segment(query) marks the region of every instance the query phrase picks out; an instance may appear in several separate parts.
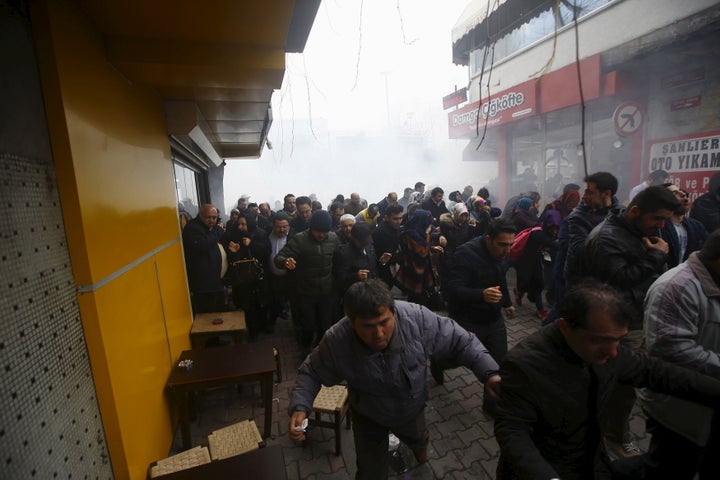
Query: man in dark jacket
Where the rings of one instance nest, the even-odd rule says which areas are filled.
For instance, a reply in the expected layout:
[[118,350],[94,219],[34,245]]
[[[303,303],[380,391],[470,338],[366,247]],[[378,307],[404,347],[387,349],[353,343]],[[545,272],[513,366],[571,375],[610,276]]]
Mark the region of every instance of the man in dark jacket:
[[452,268],[449,273],[448,298],[449,314],[464,328],[475,334],[486,347],[496,361],[501,362],[507,351],[507,336],[503,312],[511,318],[515,310],[511,303],[506,280],[507,264],[504,260],[507,255],[515,237],[515,227],[509,220],[497,219],[489,223],[486,235],[471,240],[457,248]]
[[399,243],[400,227],[403,215],[403,206],[397,203],[387,206],[386,213],[378,227],[372,230],[372,236],[375,252],[379,255],[378,262],[378,275],[390,288],[393,284],[393,275],[391,267],[397,263],[399,259]]
[[720,228],[720,171],[710,179],[708,192],[698,197],[694,202],[690,212],[690,217],[700,221],[705,227],[708,234],[712,233],[715,229]]
[[444,191],[441,187],[436,187],[431,190],[430,197],[422,202],[420,208],[429,211],[433,218],[433,224],[438,227],[440,216],[444,213],[449,213],[447,208],[443,199]]
[[619,345],[622,337],[627,334],[632,312],[612,287],[595,282],[580,284],[570,290],[562,301],[560,319],[528,337],[509,352],[501,367],[502,386],[494,425],[495,435],[501,450],[497,474],[498,480],[535,479],[592,480],[611,478],[609,458],[603,447],[598,413],[603,411],[615,386],[621,384],[645,387],[715,407],[720,406],[720,380],[648,357]]
[[332,219],[326,210],[316,210],[311,216],[309,229],[294,236],[273,259],[276,267],[295,271],[295,287],[302,325],[301,346],[306,349],[320,340],[332,321],[332,283],[333,257],[339,245],[336,235],[331,231]]
[[661,232],[662,238],[667,242],[669,247],[667,268],[670,269],[687,260],[690,254],[701,249],[708,236],[708,233],[702,223],[695,219],[686,216],[689,200],[686,193],[673,183],[667,183],[662,185],[675,195],[681,205],[673,214],[670,220],[666,222]]
[[555,294],[556,300],[542,324],[552,323],[557,317],[558,305],[563,296],[568,282],[581,275],[582,254],[587,237],[591,230],[607,217],[610,212],[617,212],[619,207],[616,195],[618,187],[618,181],[615,176],[607,172],[597,172],[587,176],[584,180],[585,187],[581,202],[561,223],[557,238],[558,244],[553,269],[553,276],[555,283]]
[[223,234],[222,228],[217,225],[218,213],[214,206],[210,204],[203,204],[200,209],[198,215],[187,224],[182,232],[183,246],[189,287],[191,295],[191,301],[193,313],[209,313],[222,311],[225,309],[224,288],[221,276],[223,252],[219,242]]
[[[583,259],[583,274],[613,286],[621,292],[623,298],[636,312],[629,325],[629,333],[623,338],[622,345],[628,348],[639,349],[642,343],[642,315],[644,298],[649,286],[665,271],[669,246],[660,236],[660,231],[680,204],[673,194],[662,186],[651,186],[637,194],[623,213],[610,215],[590,232],[585,244]],[[635,390],[629,387],[617,389],[605,412],[604,432],[608,449],[614,454],[623,457],[640,455],[639,449],[633,444],[629,435],[628,419],[635,401]]]
[[336,287],[341,297],[353,283],[377,277],[377,264],[376,255],[373,245],[370,227],[365,222],[356,222],[351,229],[351,238],[349,243],[340,245],[333,261],[334,275]]
[[439,316],[426,308],[416,304],[394,300],[388,288],[379,279],[353,283],[343,298],[347,316],[328,330],[317,348],[308,356],[300,367],[288,409],[290,417],[288,430],[290,438],[297,441],[306,439],[302,423],[311,413],[314,399],[322,385],[334,385],[347,381],[355,442],[358,480],[380,480],[388,478],[388,432],[392,432],[411,448],[418,462],[426,461],[429,435],[423,410],[428,396],[426,359],[433,354],[449,358],[470,369],[485,386],[485,395],[495,395],[500,379],[496,374],[498,366],[477,338],[460,327],[451,319]]

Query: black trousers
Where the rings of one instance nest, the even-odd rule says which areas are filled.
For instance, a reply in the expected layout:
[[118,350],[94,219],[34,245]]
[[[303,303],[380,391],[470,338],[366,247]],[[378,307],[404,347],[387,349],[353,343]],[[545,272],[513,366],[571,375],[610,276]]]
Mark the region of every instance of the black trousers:
[[361,415],[351,410],[356,451],[357,471],[356,480],[383,480],[388,478],[389,457],[388,450],[388,438],[389,432],[393,433],[415,453],[419,453],[426,449],[429,439],[423,408],[413,419],[402,425],[391,427],[379,424],[371,419]]

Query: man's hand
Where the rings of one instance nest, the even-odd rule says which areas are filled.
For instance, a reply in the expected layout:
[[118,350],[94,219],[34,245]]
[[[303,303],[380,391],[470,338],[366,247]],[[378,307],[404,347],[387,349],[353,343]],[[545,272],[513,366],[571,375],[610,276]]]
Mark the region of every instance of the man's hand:
[[284,265],[285,269],[290,270],[294,270],[296,267],[296,262],[294,258],[290,257],[284,263]]
[[249,246],[251,242],[251,238],[247,237],[245,237],[241,239],[243,246],[247,247]]
[[648,248],[652,248],[657,249],[668,255],[669,247],[666,241],[664,241],[661,237],[655,236],[650,236],[648,237],[643,237],[642,239],[645,244]]
[[235,253],[240,249],[240,245],[237,243],[233,241],[230,241],[228,244],[228,250],[233,253]]
[[388,252],[386,252],[382,254],[379,260],[380,263],[384,265],[386,265],[392,258],[392,254]]
[[484,384],[485,393],[489,394],[492,399],[498,400],[500,392],[501,384],[501,378],[499,374],[494,374],[487,378]]
[[444,247],[447,245],[447,241],[446,237],[441,235],[438,240],[439,245],[443,247]]
[[296,411],[290,418],[289,422],[288,433],[289,437],[293,440],[298,441],[304,441],[306,437],[304,431],[296,430],[295,427],[302,427],[303,420],[307,417],[306,412],[302,411]]
[[367,279],[370,272],[369,270],[361,269],[357,271],[357,278],[360,280],[365,280]]
[[503,295],[501,290],[499,286],[495,286],[493,287],[489,287],[483,290],[483,300],[488,303],[497,303],[501,301]]
[[510,319],[514,317],[515,311],[516,311],[514,306],[512,306],[504,308],[504,311],[507,318]]

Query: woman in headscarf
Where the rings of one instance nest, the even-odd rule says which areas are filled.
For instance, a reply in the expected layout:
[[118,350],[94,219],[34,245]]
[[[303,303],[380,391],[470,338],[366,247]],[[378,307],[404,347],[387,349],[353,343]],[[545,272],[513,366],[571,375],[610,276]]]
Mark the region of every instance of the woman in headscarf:
[[466,206],[461,202],[456,204],[451,214],[447,213],[440,215],[440,234],[439,243],[444,247],[444,252],[440,255],[439,268],[438,272],[440,277],[441,285],[445,288],[447,276],[453,265],[453,259],[456,248],[475,237],[482,235],[484,231],[470,215]]
[[531,227],[538,225],[539,222],[536,214],[532,212],[533,200],[528,197],[524,197],[518,200],[517,205],[511,217],[512,222],[515,224],[518,232]]
[[257,227],[256,219],[242,212],[237,220],[234,229],[226,231],[221,240],[222,245],[226,249],[229,267],[227,273],[232,289],[232,296],[235,307],[244,311],[248,336],[251,341],[256,339],[259,333],[264,327],[266,301],[268,296],[267,281],[264,274],[270,254],[270,247],[267,241],[265,232]]
[[408,300],[431,308],[440,306],[431,304],[437,300],[438,284],[433,266],[432,255],[440,254],[443,250],[441,246],[432,245],[430,239],[430,233],[432,229],[433,217],[429,211],[418,208],[403,227],[399,241],[400,254],[399,268],[395,276],[395,284],[407,294]]
[[471,196],[468,200],[468,206],[467,206],[470,217],[470,219],[474,220],[480,231],[480,234],[484,234],[488,224],[489,224],[492,219],[491,208],[489,202],[480,196]]
[[547,316],[547,310],[544,305],[542,294],[544,287],[544,254],[553,252],[557,247],[557,234],[561,221],[559,211],[550,209],[547,214],[541,228],[532,230],[523,251],[515,265],[517,276],[517,286],[514,291],[517,305],[521,304],[523,296],[527,293],[528,299],[535,303],[538,318],[543,319]]

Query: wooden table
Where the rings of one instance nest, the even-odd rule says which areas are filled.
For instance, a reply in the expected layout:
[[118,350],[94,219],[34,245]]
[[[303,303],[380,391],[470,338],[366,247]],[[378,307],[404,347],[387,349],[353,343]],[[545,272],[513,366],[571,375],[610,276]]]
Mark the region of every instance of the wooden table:
[[[242,342],[243,337],[246,330],[245,315],[243,311],[232,311],[230,312],[202,313],[195,315],[190,333],[190,337],[192,348],[200,348],[204,346],[207,339],[224,334],[228,334],[233,337],[234,343],[238,344]],[[213,320],[220,318],[224,321],[219,324],[213,324]]]
[[[179,409],[183,446],[185,450],[192,447],[188,406],[188,396],[191,392],[217,386],[228,385],[256,381],[260,382],[265,413],[264,424],[264,437],[268,437],[271,431],[272,409],[273,375],[276,369],[276,364],[271,340],[248,344],[239,344],[183,351],[173,367],[166,386],[172,393]],[[178,362],[190,359],[193,363],[189,370],[179,367]]]
[[263,448],[225,459],[194,467],[162,476],[157,478],[164,480],[219,480],[242,479],[265,480],[286,480],[287,476],[282,448],[278,445]]

